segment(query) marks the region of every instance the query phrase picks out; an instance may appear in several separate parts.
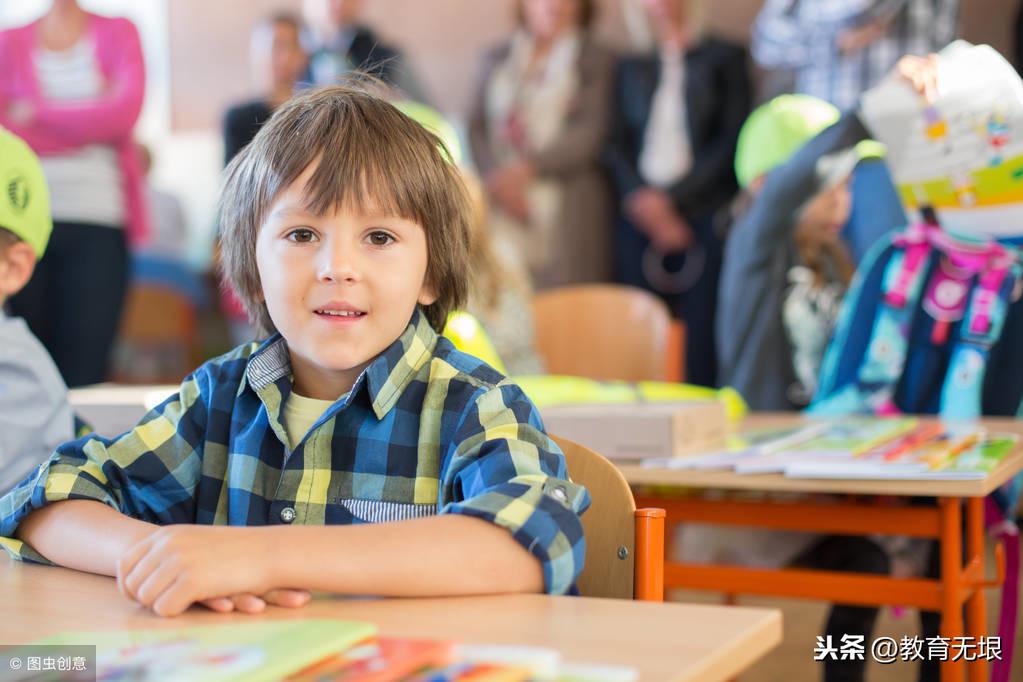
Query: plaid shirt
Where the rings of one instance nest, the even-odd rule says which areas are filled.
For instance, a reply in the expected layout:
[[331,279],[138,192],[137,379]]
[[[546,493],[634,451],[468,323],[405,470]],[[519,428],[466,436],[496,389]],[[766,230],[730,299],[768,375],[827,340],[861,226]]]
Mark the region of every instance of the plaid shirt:
[[[844,110],[854,107],[862,93],[878,83],[905,54],[924,55],[939,50],[955,38],[959,0],[767,0],[753,26],[752,53],[759,65],[768,69],[787,69],[795,71],[795,91],[821,98]],[[845,30],[859,26],[873,20],[887,21],[888,29],[884,36],[862,49],[849,54],[841,54],[837,44],[838,36]]]
[[330,407],[292,451],[282,422],[283,407],[293,385],[286,341],[277,334],[260,344],[248,344],[203,365],[184,381],[178,393],[147,414],[132,431],[112,439],[92,435],[61,446],[47,462],[0,501],[0,542],[15,558],[46,562],[32,547],[12,538],[18,525],[30,512],[62,499],[87,499],[102,502],[132,517],[156,524],[188,523],[230,525],[375,523],[448,513],[479,517],[502,527],[542,562],[547,592],[569,592],[583,565],[585,544],[579,516],[589,505],[588,492],[568,480],[565,461],[557,445],[545,435],[538,411],[520,389],[477,358],[460,352],[433,331],[419,310],[402,336],[367,367],[349,393]]

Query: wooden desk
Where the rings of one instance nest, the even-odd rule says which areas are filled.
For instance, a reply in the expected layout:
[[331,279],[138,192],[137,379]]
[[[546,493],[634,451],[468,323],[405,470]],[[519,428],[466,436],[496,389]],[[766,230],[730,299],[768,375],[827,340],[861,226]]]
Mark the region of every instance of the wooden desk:
[[[940,540],[942,573],[939,579],[897,578],[833,571],[759,569],[665,561],[665,586],[671,588],[704,589],[731,594],[756,594],[787,597],[801,597],[848,604],[876,606],[909,606],[942,613],[942,635],[978,637],[986,635],[986,607],[983,589],[1000,585],[1000,581],[986,579],[984,561],[984,497],[1023,469],[1023,446],[1005,459],[986,479],[974,481],[909,481],[790,479],[780,474],[737,474],[731,471],[699,471],[619,465],[631,485],[639,487],[636,506],[666,509],[666,538],[672,538],[672,526],[683,521],[848,535],[891,534]],[[680,489],[711,489],[740,491],[827,493],[938,498],[937,506],[879,506],[870,501],[837,502],[831,499],[812,498],[801,501],[748,501],[679,495]],[[987,661],[943,663],[942,680],[961,681],[967,666],[971,682],[988,679]],[[793,426],[806,419],[798,415],[753,415],[743,425],[743,430]],[[1023,419],[984,419],[983,424],[990,431],[1023,434]],[[962,613],[964,602],[967,611],[965,628]]]
[[736,676],[782,641],[781,613],[775,610],[534,595],[433,599],[353,600],[318,598],[302,610],[272,608],[258,616],[214,613],[195,607],[179,618],[160,619],[119,595],[113,579],[63,569],[21,564],[0,556],[0,644],[22,644],[63,631],[85,631],[147,629],[205,624],[250,622],[254,619],[333,618],[374,622],[384,635],[449,639],[465,643],[535,645],[559,650],[565,661],[626,666],[639,670],[641,680],[724,680]]

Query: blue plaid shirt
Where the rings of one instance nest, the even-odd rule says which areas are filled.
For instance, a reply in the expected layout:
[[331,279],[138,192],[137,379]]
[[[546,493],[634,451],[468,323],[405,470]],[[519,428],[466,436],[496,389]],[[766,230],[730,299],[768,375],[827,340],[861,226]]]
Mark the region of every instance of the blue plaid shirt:
[[285,339],[276,335],[259,344],[249,344],[204,364],[184,381],[179,392],[148,413],[134,429],[113,439],[93,435],[62,445],[45,464],[0,500],[0,542],[15,558],[46,562],[31,546],[12,538],[18,525],[28,514],[52,502],[69,499],[97,500],[131,517],[157,524],[189,523],[231,525],[375,523],[447,513],[473,516],[500,525],[542,562],[547,592],[568,592],[583,566],[585,546],[579,515],[590,505],[587,490],[568,481],[565,460],[557,445],[544,433],[538,411],[520,389],[477,358],[460,352],[435,333],[419,310],[404,333],[360,374],[351,391],[328,409],[292,451],[281,414],[293,384]]

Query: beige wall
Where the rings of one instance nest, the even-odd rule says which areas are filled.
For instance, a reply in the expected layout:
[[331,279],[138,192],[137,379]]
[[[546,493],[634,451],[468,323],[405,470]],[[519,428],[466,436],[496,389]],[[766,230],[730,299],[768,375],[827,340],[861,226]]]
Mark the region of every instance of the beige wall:
[[[283,8],[300,9],[301,0],[170,0],[169,5],[172,88],[172,124],[178,130],[215,128],[226,105],[251,94],[248,72],[248,37],[253,23],[270,10]],[[505,37],[511,26],[514,0],[366,0],[365,19],[385,38],[403,48],[437,106],[450,115],[463,117],[471,96],[479,51]],[[1017,0],[963,0],[962,36],[974,42],[988,42],[1008,55]],[[723,34],[744,43],[748,38],[748,28],[762,0],[707,0],[709,24]],[[627,43],[620,13],[620,0],[597,0],[602,10],[597,30],[609,42],[621,46]]]

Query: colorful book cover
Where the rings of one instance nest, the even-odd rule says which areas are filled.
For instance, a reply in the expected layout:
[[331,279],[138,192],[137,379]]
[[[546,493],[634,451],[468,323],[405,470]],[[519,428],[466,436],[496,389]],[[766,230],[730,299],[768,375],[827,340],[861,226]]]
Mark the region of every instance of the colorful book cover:
[[449,665],[453,659],[453,643],[444,641],[391,638],[384,637],[366,642],[324,659],[287,678],[288,682],[398,682],[426,668],[435,668]]
[[318,660],[344,650],[375,635],[376,627],[369,623],[335,620],[288,620],[235,624],[102,633],[65,633],[41,640],[36,644],[57,645],[95,645],[97,649],[97,682],[175,682],[231,682],[255,682],[280,680]]
[[806,437],[774,445],[761,454],[739,460],[735,465],[735,472],[746,474],[786,472],[789,467],[799,462],[825,460],[849,460],[908,433],[916,427],[917,420],[913,418],[850,417],[819,423],[817,431],[806,432]]
[[895,459],[889,459],[879,455],[848,461],[804,461],[791,464],[785,471],[786,476],[801,478],[930,480],[977,480],[985,478],[1001,461],[1019,446],[1019,437],[1014,434],[986,434],[961,431],[951,431]]
[[891,77],[862,95],[861,114],[873,137],[887,147],[886,159],[910,221],[918,221],[920,207],[933,207],[943,228],[962,234],[979,234],[1016,241],[1023,238],[1023,84],[1013,67],[990,46],[956,41],[941,51],[938,58],[936,99],[929,103],[898,77]]

